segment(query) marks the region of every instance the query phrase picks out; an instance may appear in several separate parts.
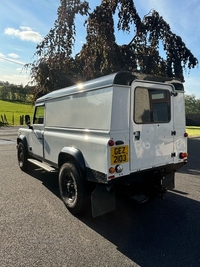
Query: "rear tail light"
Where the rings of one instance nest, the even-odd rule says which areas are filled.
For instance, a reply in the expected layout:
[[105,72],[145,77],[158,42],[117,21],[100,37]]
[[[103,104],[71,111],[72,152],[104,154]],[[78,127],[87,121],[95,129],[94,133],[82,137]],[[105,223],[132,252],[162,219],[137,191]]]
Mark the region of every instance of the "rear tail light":
[[183,159],[188,158],[188,153],[186,152],[181,152],[179,155],[180,159]]
[[115,143],[111,138],[108,142],[109,147],[110,146],[113,146]]
[[186,131],[184,134],[184,137],[188,137],[188,133]]

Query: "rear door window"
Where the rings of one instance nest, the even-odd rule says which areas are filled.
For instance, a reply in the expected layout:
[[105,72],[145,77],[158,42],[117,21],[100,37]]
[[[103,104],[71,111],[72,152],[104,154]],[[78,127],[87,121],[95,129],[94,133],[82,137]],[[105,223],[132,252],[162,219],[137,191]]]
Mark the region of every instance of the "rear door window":
[[135,123],[139,124],[156,123],[166,123],[170,121],[171,120],[170,103],[170,93],[168,90],[143,88],[144,87],[137,87],[135,90],[134,116],[133,120],[134,118]]

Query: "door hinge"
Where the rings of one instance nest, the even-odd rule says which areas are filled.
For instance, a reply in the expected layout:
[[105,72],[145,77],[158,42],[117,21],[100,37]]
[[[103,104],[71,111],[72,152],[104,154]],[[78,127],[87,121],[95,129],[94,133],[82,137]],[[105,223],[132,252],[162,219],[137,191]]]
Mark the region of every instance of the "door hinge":
[[139,140],[140,138],[140,131],[137,131],[133,133],[135,136],[135,140]]
[[171,133],[172,137],[174,135],[175,136],[176,135],[176,131],[171,131]]
[[176,157],[176,153],[174,152],[172,152],[171,155],[171,157]]
[[176,96],[179,94],[176,92],[171,92],[171,96],[177,97]]

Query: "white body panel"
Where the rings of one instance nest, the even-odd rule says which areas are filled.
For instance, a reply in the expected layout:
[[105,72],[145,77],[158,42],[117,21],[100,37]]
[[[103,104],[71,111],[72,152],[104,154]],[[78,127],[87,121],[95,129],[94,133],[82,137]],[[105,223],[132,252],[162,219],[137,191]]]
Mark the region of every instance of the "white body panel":
[[43,150],[44,149],[43,144],[43,143],[44,125],[39,125],[35,124],[33,130],[22,128],[24,129],[19,129],[19,134],[22,134],[26,136],[26,138],[28,145],[28,152],[31,154],[37,155],[39,157],[43,158],[44,155]]
[[108,133],[104,132],[100,133],[82,130],[61,129],[57,128],[56,130],[51,128],[47,128],[44,135],[44,159],[48,161],[58,163],[58,156],[63,147],[74,147],[80,150],[84,156],[86,167],[96,170],[103,173],[107,173],[107,144],[109,137]]
[[180,150],[181,151],[187,151],[187,139],[183,137],[183,132],[185,132],[185,109],[184,95],[183,93],[179,93],[175,98],[174,107],[174,114],[173,112],[174,119],[174,130],[176,133],[174,137],[174,151],[176,155],[176,156],[174,159],[174,163],[177,163],[181,161],[179,157]]
[[72,95],[54,99],[50,100],[46,103],[46,127],[60,127],[76,129],[86,129],[105,130],[109,130],[110,128],[111,115],[112,99],[113,87],[105,88],[104,89],[91,91]]

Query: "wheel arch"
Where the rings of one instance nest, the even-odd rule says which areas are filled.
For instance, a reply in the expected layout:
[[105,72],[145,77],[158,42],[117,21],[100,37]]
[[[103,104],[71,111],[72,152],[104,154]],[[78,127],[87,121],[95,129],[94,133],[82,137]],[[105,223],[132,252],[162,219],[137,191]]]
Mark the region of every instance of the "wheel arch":
[[64,163],[71,162],[75,164],[77,168],[79,173],[81,176],[81,178],[86,179],[86,170],[85,161],[82,153],[79,149],[72,147],[63,147],[60,153],[59,152],[58,161],[58,168],[62,168],[61,167]]
[[22,142],[27,152],[28,152],[28,146],[26,137],[23,135],[19,135],[17,138],[17,144],[18,146],[20,142]]

